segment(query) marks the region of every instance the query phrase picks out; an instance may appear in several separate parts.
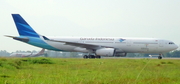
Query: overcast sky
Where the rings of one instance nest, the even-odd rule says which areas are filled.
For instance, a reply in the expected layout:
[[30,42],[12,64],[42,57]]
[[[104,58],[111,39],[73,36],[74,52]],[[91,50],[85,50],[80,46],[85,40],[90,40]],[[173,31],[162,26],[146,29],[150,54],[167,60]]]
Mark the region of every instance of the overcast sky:
[[51,36],[77,36],[100,37],[140,37],[157,38],[161,38],[170,40],[174,41],[178,46],[180,43],[180,0],[0,0],[0,41],[1,39],[0,46],[0,50],[6,50],[10,52],[13,52],[17,50],[41,50],[40,48],[36,47],[14,40],[10,38],[4,37],[4,35],[10,35],[19,36],[17,31],[11,15],[13,13],[18,13],[33,27],[35,31],[42,35]]

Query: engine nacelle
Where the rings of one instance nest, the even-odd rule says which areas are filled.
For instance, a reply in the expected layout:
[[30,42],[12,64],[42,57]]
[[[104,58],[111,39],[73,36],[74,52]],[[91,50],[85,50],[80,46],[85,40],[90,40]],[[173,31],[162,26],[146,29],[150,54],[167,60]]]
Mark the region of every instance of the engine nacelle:
[[96,55],[105,56],[114,56],[115,50],[114,48],[104,48],[96,50],[95,54],[96,52]]
[[116,57],[126,57],[127,53],[117,52],[113,55]]

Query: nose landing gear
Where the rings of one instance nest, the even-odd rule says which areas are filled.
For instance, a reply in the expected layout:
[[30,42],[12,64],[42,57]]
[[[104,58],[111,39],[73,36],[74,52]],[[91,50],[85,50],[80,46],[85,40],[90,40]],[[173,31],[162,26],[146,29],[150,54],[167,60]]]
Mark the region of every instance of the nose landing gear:
[[162,59],[162,54],[159,54],[158,59]]

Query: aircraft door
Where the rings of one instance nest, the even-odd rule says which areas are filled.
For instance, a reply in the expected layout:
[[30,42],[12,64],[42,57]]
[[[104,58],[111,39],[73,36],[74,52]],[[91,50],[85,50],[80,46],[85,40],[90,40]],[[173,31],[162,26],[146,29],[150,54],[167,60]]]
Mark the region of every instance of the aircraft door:
[[159,40],[159,47],[163,47],[164,45],[163,40]]
[[131,46],[131,40],[127,40],[127,46]]

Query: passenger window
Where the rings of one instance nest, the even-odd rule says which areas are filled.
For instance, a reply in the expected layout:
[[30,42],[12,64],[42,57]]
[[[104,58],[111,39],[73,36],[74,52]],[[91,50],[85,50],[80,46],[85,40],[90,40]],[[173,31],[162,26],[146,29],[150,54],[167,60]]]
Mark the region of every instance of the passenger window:
[[169,42],[169,44],[175,44],[173,42]]

